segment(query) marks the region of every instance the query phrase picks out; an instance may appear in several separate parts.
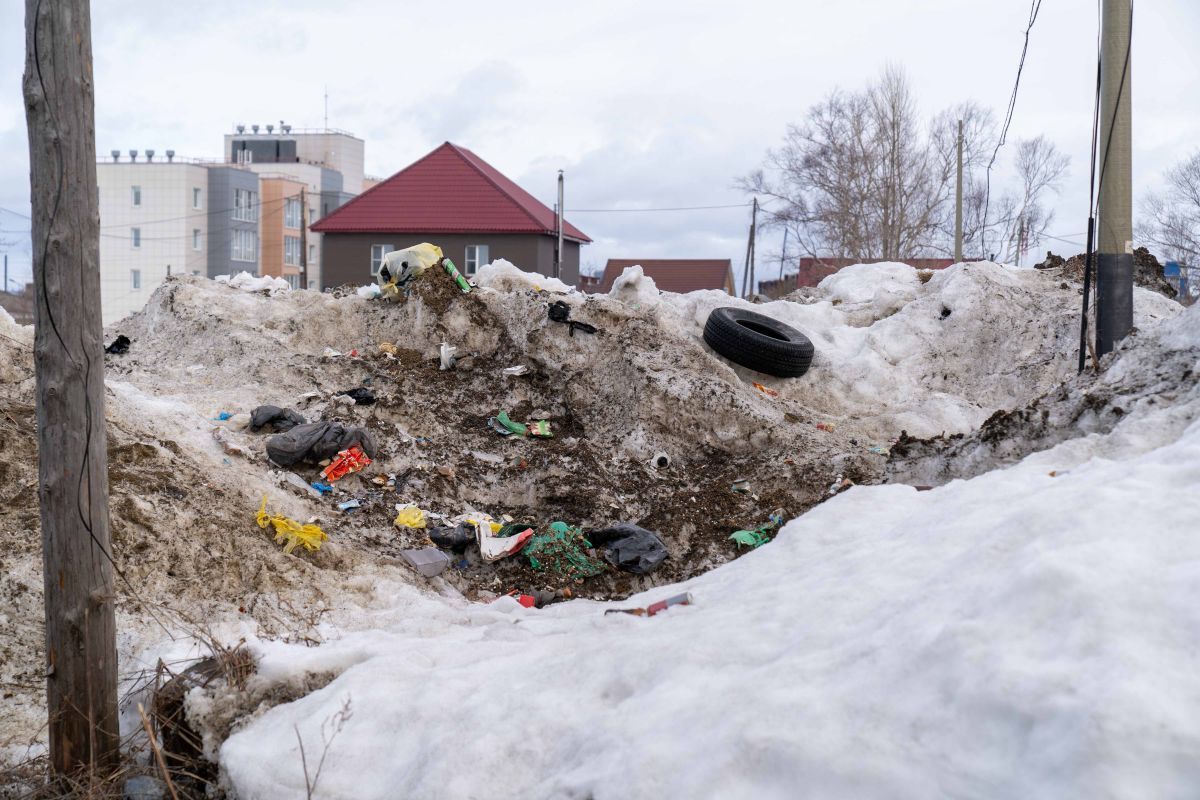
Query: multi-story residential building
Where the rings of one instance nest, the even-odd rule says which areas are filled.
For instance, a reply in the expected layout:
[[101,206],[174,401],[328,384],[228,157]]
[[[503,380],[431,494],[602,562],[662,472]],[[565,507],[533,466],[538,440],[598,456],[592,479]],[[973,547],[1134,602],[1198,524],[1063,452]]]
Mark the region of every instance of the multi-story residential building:
[[154,161],[154,150],[146,150],[145,160],[138,161],[139,151],[130,150],[130,161],[120,162],[120,151],[113,151],[112,160],[97,163],[100,217],[100,259],[102,290],[102,318],[106,325],[140,309],[158,286],[171,274],[217,275],[245,271],[258,275],[259,251],[258,232],[259,180],[252,171],[228,165],[174,159],[174,151],[167,151],[167,160]]
[[262,201],[261,225],[261,269],[263,275],[285,278],[295,288],[299,288],[303,277],[308,268],[307,254],[302,252],[306,236],[303,227],[305,222],[304,205],[307,200],[306,184],[300,180],[286,175],[268,173],[259,175]]
[[[310,226],[364,190],[364,141],[347,132],[334,129],[295,130],[282,122],[278,129],[273,125],[265,125],[265,133],[255,124],[248,132],[243,124],[236,127],[238,132],[224,135],[225,161],[270,178],[289,178],[303,184],[305,201],[304,222]],[[305,233],[304,271],[310,288],[322,287],[321,235],[309,229]],[[264,269],[274,270],[274,262],[264,262]],[[289,237],[295,234],[279,232],[280,237]],[[286,277],[291,273],[284,269],[279,275]],[[264,201],[264,214],[270,209]]]

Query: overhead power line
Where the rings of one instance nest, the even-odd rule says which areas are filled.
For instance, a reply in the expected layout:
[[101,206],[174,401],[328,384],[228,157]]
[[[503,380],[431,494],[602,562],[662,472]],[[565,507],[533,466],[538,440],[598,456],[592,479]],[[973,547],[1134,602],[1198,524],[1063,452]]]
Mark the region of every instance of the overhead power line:
[[751,201],[739,204],[678,207],[636,208],[579,209],[568,209],[563,213],[634,213],[688,211],[720,209],[745,208],[752,206]]
[[985,205],[983,217],[983,224],[980,231],[980,246],[986,257],[986,244],[987,218],[990,205],[990,175],[1000,148],[1006,143],[1007,134],[1011,123],[1014,112],[1024,65],[1028,49],[1031,32],[1039,13],[1042,0],[1032,0],[1029,17],[1024,35],[1024,40],[1014,83],[1001,133],[986,171]]

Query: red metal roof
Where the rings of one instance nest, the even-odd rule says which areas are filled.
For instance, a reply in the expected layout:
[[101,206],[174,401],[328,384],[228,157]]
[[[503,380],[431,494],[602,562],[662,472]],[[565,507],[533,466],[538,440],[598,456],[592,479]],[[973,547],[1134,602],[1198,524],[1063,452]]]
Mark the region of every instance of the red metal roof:
[[731,261],[727,259],[609,259],[598,291],[608,292],[617,278],[628,266],[641,265],[645,274],[653,279],[660,290],[682,293],[703,289],[713,289],[731,292],[733,284]]
[[[419,160],[354,198],[313,225],[313,231],[325,233],[350,232],[439,233],[530,233],[555,235],[555,212],[466,148],[447,142]],[[564,219],[564,237],[581,242],[592,240]]]

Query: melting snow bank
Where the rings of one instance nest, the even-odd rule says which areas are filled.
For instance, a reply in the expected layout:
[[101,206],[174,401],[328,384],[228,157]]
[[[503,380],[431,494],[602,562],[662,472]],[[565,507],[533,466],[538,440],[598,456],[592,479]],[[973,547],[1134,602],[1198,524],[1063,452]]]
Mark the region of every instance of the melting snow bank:
[[651,619],[602,614],[606,605],[579,601],[534,612],[506,606],[466,607],[408,592],[381,616],[380,628],[313,649],[263,643],[262,681],[308,671],[341,670],[339,677],[307,697],[270,710],[228,739],[219,753],[226,775],[242,800],[305,796],[295,727],[305,742],[310,765],[321,748],[322,729],[348,698],[354,714],[328,748],[319,791],[323,797],[794,797],[797,790],[824,797],[1180,797],[1200,784],[1200,719],[1193,711],[1200,696],[1195,609],[1200,605],[1200,492],[1200,433],[1195,422],[1176,441],[1127,458],[1118,447],[1051,478],[1053,454],[924,493],[902,486],[856,487],[789,523],[771,545],[691,581],[612,605],[623,608],[689,589],[697,602]]

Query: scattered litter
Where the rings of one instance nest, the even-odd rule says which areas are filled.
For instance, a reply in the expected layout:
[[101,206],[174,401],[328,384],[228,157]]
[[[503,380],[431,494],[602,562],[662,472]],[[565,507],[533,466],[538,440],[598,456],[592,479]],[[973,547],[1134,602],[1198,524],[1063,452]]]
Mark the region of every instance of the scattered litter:
[[362,507],[361,506],[361,501],[358,499],[352,499],[338,504],[338,510],[345,512]]
[[447,465],[442,465],[437,467],[436,471],[441,476],[451,480],[455,480],[456,474],[453,468]]
[[266,440],[266,451],[272,461],[282,466],[289,466],[304,461],[316,463],[332,458],[342,451],[358,445],[367,456],[373,456],[375,449],[374,440],[364,428],[348,427],[336,422],[322,421],[299,425],[286,432],[273,435]]
[[212,436],[214,440],[221,444],[225,454],[246,457],[248,454],[245,449],[237,445],[230,440],[228,431],[222,427],[214,427],[212,430]]
[[357,387],[353,389],[337,392],[336,396],[345,396],[351,398],[356,405],[370,405],[376,403],[377,398],[373,391],[364,387]]
[[779,396],[779,392],[769,388],[760,383],[756,382],[752,385],[760,391],[770,397],[775,398]]
[[1056,477],[1064,475],[1069,474],[1069,470],[1055,470],[1049,472],[1048,475],[1050,477]]
[[443,341],[439,348],[439,354],[440,370],[445,371],[453,368],[456,362],[454,355],[457,349],[455,346],[450,346],[447,342]]
[[402,250],[390,252],[384,255],[377,278],[380,294],[390,300],[397,301],[402,297],[402,292],[411,281],[430,267],[438,263],[443,257],[441,248],[428,243],[422,243]]
[[588,554],[591,544],[578,528],[573,528],[560,520],[551,524],[547,532],[534,535],[523,550],[534,570],[551,572],[568,579],[579,580],[600,574],[604,569],[603,563]]
[[828,432],[834,432],[836,429],[836,425],[833,423],[816,423],[816,429]]
[[379,298],[381,294],[379,286],[375,284],[371,284],[369,285],[361,286],[356,289],[357,296],[367,299],[374,299]]
[[443,572],[450,563],[450,558],[436,548],[426,547],[427,548],[403,550],[401,555],[418,573],[425,577],[433,577]]
[[289,554],[299,545],[310,551],[318,550],[322,542],[328,540],[328,536],[315,524],[306,524],[302,525],[294,520],[279,514],[267,514],[267,496],[263,495],[262,504],[256,515],[256,522],[260,528],[265,529],[270,525],[274,527],[276,544],[286,542],[283,552]]
[[731,485],[731,490],[737,493],[748,494],[751,490],[751,485],[749,479],[735,479]]
[[251,431],[257,432],[265,428],[269,428],[275,432],[286,432],[300,425],[306,424],[307,420],[298,413],[291,409],[286,409],[272,405],[261,405],[251,411],[249,425]]
[[674,605],[690,605],[694,602],[690,591],[654,603],[644,608],[620,609],[607,609],[604,614],[623,613],[638,616],[653,616]]
[[521,376],[527,374],[529,370],[526,365],[518,365],[511,367],[505,368],[501,371],[504,376],[511,377]]
[[506,410],[501,410],[493,419],[495,423],[491,426],[495,428],[497,424],[502,427],[504,431],[504,435],[515,434],[523,436],[528,435],[528,428],[526,425],[513,421],[509,418]]
[[311,488],[317,491],[320,495],[332,494],[333,488],[330,484],[318,482],[314,482],[309,484]]
[[829,489],[829,494],[834,495],[839,494],[851,488],[854,484],[850,479],[838,476],[839,479],[832,484]]
[[587,536],[588,541],[600,550],[606,561],[624,571],[636,574],[646,574],[657,568],[668,556],[667,549],[658,534],[630,523],[622,523],[611,527],[589,532]]
[[338,453],[336,458],[321,472],[321,477],[331,482],[336,481],[348,474],[360,471],[372,463],[372,459],[364,453],[360,447],[356,445]]
[[322,353],[323,357],[329,358],[333,358],[340,357],[343,355],[341,352],[334,349],[330,347],[326,346]]
[[499,455],[472,450],[471,455],[478,460],[486,463],[497,464],[501,464],[504,462],[504,458]]
[[292,472],[286,471],[278,471],[274,474],[281,477],[285,483],[303,491],[307,494],[315,496],[322,494],[300,476]]
[[526,525],[514,525],[502,526],[487,518],[475,521],[477,537],[481,555],[486,562],[494,562],[519,552],[524,548],[533,536],[533,528]]
[[520,593],[515,589],[503,597],[512,597],[522,606],[526,608],[542,608],[549,605],[571,599],[573,595],[569,587],[559,590],[534,590],[531,594]]
[[397,504],[396,509],[398,513],[394,521],[394,525],[398,527],[418,529],[422,529],[426,527],[425,513],[413,503],[407,504]]
[[729,538],[737,543],[739,548],[743,545],[756,548],[770,541],[769,533],[783,524],[783,509],[776,509],[769,517],[768,522],[753,530],[737,530]]
[[448,526],[430,528],[429,537],[437,547],[451,550],[457,553],[463,553],[469,545],[476,540],[476,531],[465,522],[452,527]]
[[878,446],[874,446],[869,448],[869,452],[886,456],[890,455],[890,449],[884,447]]
[[385,354],[394,356],[398,354],[398,348],[394,343],[388,342],[383,342],[378,345],[378,351]]
[[549,421],[543,419],[532,421],[528,424],[528,431],[531,436],[542,438],[549,438],[553,436],[550,427]]
[[234,415],[232,412],[222,411],[215,417],[211,418],[216,421],[226,421],[232,418]]
[[576,329],[591,334],[595,334],[598,330],[595,326],[582,322],[570,320],[570,306],[563,301],[559,300],[549,305],[548,312],[549,319],[556,322],[566,323],[569,328],[569,336],[573,337]]
[[441,258],[441,264],[446,272],[455,282],[463,294],[470,293],[473,287],[469,282],[459,271],[453,263],[448,257]]
[[650,459],[649,465],[657,469],[664,469],[670,465],[670,457],[664,452],[658,452]]
[[114,354],[127,354],[132,341],[126,336],[122,334],[117,336],[115,340],[104,349],[105,353]]

